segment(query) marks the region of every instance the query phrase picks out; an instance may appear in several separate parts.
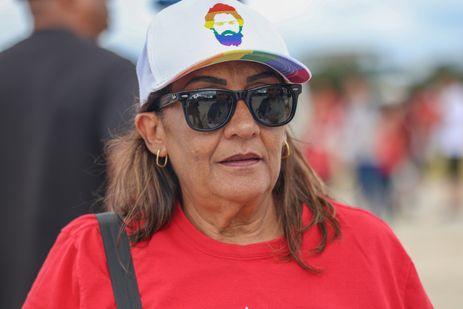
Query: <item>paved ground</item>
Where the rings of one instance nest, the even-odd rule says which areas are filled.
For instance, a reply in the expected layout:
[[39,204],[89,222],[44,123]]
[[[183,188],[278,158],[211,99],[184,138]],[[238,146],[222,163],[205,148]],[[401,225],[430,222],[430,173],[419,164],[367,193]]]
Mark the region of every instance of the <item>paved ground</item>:
[[393,227],[403,244],[414,261],[426,290],[435,308],[452,309],[463,309],[463,214],[457,217],[450,218],[446,210],[445,185],[429,181],[422,188],[416,209],[411,216],[402,217],[396,221]]

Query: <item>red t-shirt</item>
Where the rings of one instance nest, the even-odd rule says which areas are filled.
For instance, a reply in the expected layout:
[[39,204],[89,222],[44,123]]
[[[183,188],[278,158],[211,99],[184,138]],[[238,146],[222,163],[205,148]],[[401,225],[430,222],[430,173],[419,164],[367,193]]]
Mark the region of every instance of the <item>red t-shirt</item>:
[[[245,309],[280,308],[394,308],[433,308],[420,282],[414,265],[393,233],[387,225],[366,211],[335,204],[342,231],[342,237],[331,243],[321,255],[307,257],[307,263],[323,270],[318,274],[305,271],[293,261],[282,259],[279,255],[284,242],[282,238],[267,242],[243,246],[222,243],[209,238],[196,229],[188,220],[180,208],[176,209],[171,224],[155,234],[150,240],[138,244],[131,249],[142,302],[144,308],[221,308]],[[23,308],[115,308],[115,304],[98,223],[94,215],[86,215],[75,220],[63,229],[42,268],[28,296]],[[316,229],[310,229],[304,236],[303,249],[313,248],[320,236]],[[304,210],[304,221],[309,220],[310,211]]]

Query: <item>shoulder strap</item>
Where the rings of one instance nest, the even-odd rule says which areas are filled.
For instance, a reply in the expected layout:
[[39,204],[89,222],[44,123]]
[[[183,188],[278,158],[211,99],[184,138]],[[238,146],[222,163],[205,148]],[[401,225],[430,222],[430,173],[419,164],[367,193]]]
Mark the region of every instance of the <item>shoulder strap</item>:
[[115,213],[109,212],[96,214],[99,223],[105,250],[107,263],[112,283],[113,291],[116,303],[118,309],[141,309],[142,307],[131,255],[129,242],[125,231],[121,230],[121,220]]

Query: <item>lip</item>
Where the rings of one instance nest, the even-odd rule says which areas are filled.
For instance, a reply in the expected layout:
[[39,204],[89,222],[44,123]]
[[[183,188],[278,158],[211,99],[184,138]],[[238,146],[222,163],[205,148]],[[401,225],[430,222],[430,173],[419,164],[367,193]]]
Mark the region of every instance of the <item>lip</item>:
[[227,166],[240,167],[244,167],[254,165],[258,163],[262,160],[262,157],[255,153],[249,152],[247,153],[241,153],[230,156],[219,162],[221,164]]

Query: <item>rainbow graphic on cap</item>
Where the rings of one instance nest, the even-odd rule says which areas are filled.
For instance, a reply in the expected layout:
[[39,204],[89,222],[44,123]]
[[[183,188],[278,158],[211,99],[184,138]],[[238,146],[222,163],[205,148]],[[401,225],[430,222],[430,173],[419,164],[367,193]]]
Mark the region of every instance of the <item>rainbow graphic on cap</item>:
[[235,51],[230,51],[219,54],[206,60],[200,62],[194,65],[174,78],[174,81],[192,72],[205,67],[215,64],[230,61],[248,61],[260,63],[269,66],[279,73],[287,80],[292,83],[303,83],[311,79],[310,71],[302,65],[299,64],[285,57],[261,51],[247,50],[237,50]]
[[239,46],[242,41],[243,34],[241,33],[243,28],[244,22],[243,18],[239,15],[235,8],[229,5],[218,3],[211,7],[205,17],[205,22],[204,26],[212,31],[220,44],[227,46]]

